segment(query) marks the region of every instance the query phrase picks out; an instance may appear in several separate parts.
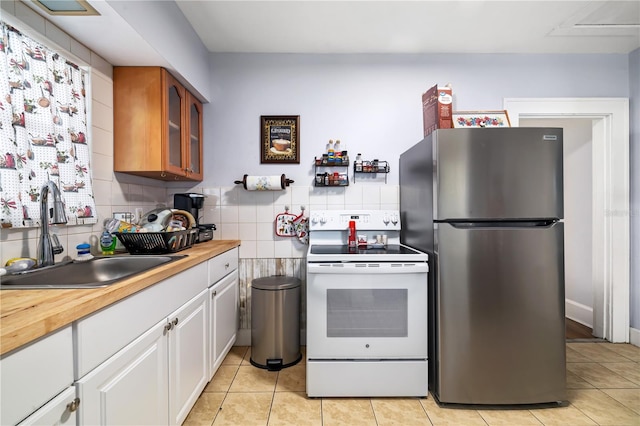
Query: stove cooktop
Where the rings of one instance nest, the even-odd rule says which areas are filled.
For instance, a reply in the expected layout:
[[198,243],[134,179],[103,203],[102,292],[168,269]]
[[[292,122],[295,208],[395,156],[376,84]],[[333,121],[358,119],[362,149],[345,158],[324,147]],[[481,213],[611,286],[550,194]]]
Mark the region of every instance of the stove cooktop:
[[387,255],[410,255],[421,254],[417,251],[408,247],[400,245],[388,245],[382,248],[367,248],[363,247],[355,248],[350,248],[345,245],[319,245],[311,245],[310,249],[310,253],[314,255],[380,255],[380,254]]

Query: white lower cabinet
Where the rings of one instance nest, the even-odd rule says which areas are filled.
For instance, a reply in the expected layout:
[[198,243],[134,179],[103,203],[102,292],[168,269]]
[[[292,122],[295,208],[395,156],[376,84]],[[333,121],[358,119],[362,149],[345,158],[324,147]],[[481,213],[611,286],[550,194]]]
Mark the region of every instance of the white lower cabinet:
[[175,425],[183,422],[208,380],[206,356],[207,304],[208,290],[204,290],[199,294],[85,376],[76,382],[81,403],[79,411],[79,425]]
[[[33,416],[46,415],[52,407],[48,405],[62,393],[67,392],[73,381],[73,346],[72,327],[69,325],[22,347],[0,357],[0,425],[14,425]],[[75,413],[70,413],[71,423],[75,423]],[[58,412],[58,418],[64,413]],[[48,424],[56,424],[55,421]],[[70,402],[75,398],[70,398]]]
[[19,424],[17,426],[43,425],[60,426],[75,426],[77,421],[77,410],[79,405],[79,401],[76,397],[76,391],[75,387],[71,386],[65,390]]
[[209,328],[210,332],[209,339],[210,344],[209,353],[209,379],[211,379],[220,365],[224,358],[235,342],[237,334],[239,318],[239,282],[237,269],[215,283],[209,290],[209,299],[210,303],[209,316]]

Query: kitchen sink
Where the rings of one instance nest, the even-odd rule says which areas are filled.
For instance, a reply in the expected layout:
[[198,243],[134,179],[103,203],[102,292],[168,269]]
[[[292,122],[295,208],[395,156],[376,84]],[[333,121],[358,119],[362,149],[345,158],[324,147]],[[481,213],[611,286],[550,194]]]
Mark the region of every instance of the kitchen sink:
[[0,289],[80,289],[104,287],[123,279],[185,257],[187,255],[122,255],[124,256],[96,257],[87,261],[73,261],[61,263],[51,266],[27,271],[12,275],[0,277]]

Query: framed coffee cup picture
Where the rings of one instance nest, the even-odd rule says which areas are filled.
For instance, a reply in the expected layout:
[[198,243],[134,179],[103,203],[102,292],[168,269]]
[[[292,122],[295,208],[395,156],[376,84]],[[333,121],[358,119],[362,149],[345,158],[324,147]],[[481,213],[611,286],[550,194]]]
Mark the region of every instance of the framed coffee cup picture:
[[300,163],[299,138],[299,134],[300,130],[299,126],[300,116],[290,116],[261,116],[260,121],[261,143],[260,141],[261,163]]

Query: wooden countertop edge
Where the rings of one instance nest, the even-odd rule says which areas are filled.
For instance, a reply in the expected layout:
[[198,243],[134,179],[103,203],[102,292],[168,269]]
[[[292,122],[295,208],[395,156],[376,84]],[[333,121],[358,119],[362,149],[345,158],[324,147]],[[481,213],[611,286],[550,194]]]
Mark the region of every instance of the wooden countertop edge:
[[89,289],[75,289],[9,290],[0,290],[0,355],[3,355],[65,326],[88,315],[172,276],[240,245],[240,240],[214,240],[198,244],[189,249],[174,254],[188,256],[183,258],[105,287]]

